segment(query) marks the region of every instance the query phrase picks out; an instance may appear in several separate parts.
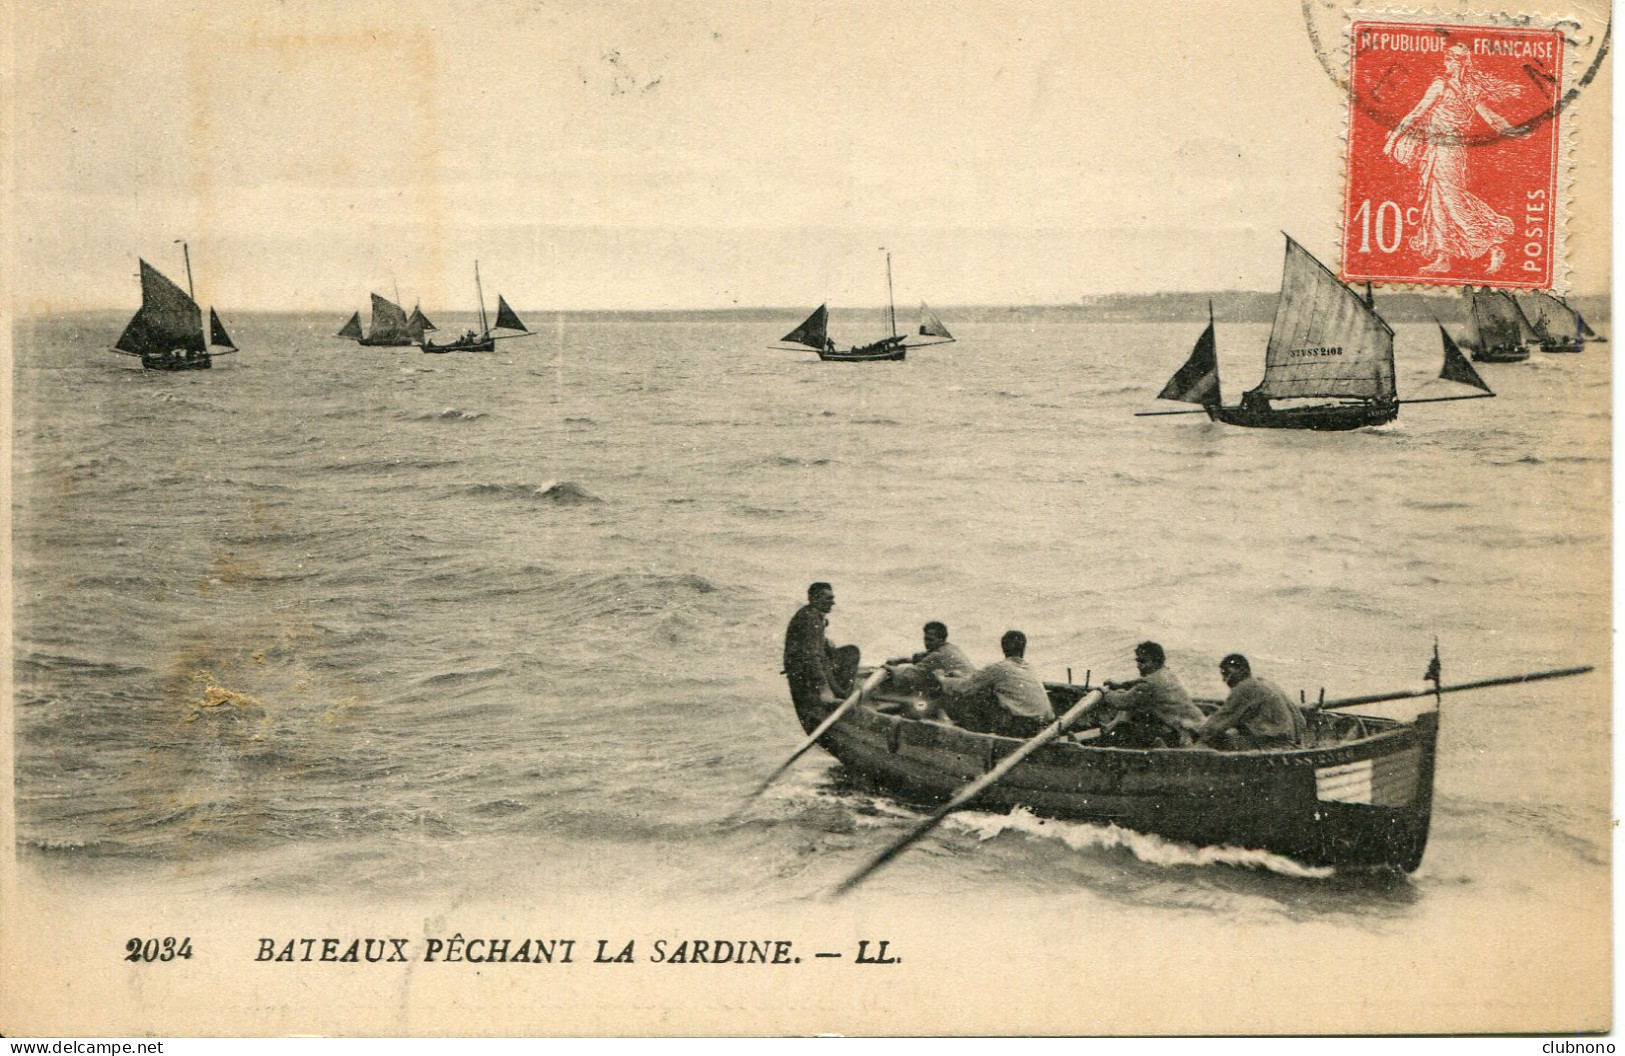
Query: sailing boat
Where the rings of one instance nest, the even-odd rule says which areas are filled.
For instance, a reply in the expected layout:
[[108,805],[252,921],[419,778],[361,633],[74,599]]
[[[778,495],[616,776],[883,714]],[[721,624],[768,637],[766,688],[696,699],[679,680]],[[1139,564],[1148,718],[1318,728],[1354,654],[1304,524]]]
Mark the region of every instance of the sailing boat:
[[[1375,313],[1370,290],[1363,296],[1344,284],[1288,235],[1282,289],[1267,350],[1264,380],[1254,389],[1244,393],[1239,405],[1226,407],[1222,404],[1211,305],[1209,326],[1199,338],[1189,359],[1159,393],[1158,398],[1199,404],[1210,419],[1238,426],[1340,431],[1387,423],[1397,417],[1400,403],[1432,402],[1493,396],[1464,357],[1448,343],[1441,377],[1481,388],[1482,394],[1401,401],[1396,396],[1392,329]],[[1271,405],[1271,399],[1329,398],[1340,402],[1278,408]],[[1140,416],[1193,413],[1195,412],[1140,412]]]
[[1562,299],[1540,291],[1534,291],[1522,298],[1520,307],[1538,341],[1540,350],[1547,353],[1579,353],[1584,349],[1583,321],[1578,313]]
[[[477,260],[475,261],[475,274],[481,329],[478,333],[472,330],[466,331],[462,336],[443,344],[438,344],[419,338],[421,352],[439,354],[453,352],[491,352],[495,350],[497,340],[529,336],[533,335],[499,293],[498,310],[494,326],[489,323],[484,304]],[[513,334],[493,335],[492,329],[506,329],[522,332]]]
[[423,340],[423,331],[434,327],[425,327],[420,324],[427,321],[417,309],[410,319],[400,306],[373,292],[371,296],[371,332],[362,334],[360,313],[356,312],[335,336],[354,340],[366,347],[401,347],[416,344]]
[[[212,306],[209,313],[210,328],[207,340],[203,332],[201,310],[194,298],[188,246],[183,242],[188,279],[188,291],[183,291],[143,259],[139,260],[142,291],[142,305],[114,345],[112,351],[141,358],[143,368],[158,370],[195,370],[212,368],[212,356],[238,351]],[[210,352],[211,345],[225,350]]]
[[1516,301],[1504,291],[1468,289],[1466,293],[1468,304],[1469,336],[1467,342],[1473,360],[1484,362],[1515,362],[1527,359],[1530,353],[1529,343],[1539,339]]
[[[890,252],[886,254],[887,267],[889,336],[864,346],[853,346],[844,351],[838,350],[827,334],[828,311],[827,304],[821,305],[793,331],[781,338],[781,342],[798,344],[817,349],[821,361],[842,362],[871,362],[904,361],[907,349],[951,342],[955,340],[937,315],[922,301],[920,307],[920,320],[917,335],[902,335],[898,333],[892,283]],[[909,338],[919,336],[936,339],[909,344]]]

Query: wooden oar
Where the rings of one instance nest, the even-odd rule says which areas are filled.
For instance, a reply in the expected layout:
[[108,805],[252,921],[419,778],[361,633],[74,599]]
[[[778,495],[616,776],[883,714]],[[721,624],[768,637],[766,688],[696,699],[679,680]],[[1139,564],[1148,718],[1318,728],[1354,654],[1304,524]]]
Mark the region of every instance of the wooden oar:
[[1008,756],[980,778],[964,787],[932,815],[920,823],[910,832],[892,844],[866,866],[836,888],[835,895],[841,895],[855,887],[933,829],[950,813],[963,807],[1003,778],[1023,760],[1039,748],[1055,739],[1086,710],[1102,697],[1102,690],[1095,689],[1082,698],[1060,718]]
[[1133,416],[1158,416],[1179,415],[1207,413],[1205,409],[1197,409],[1195,410],[1176,410],[1144,412],[1135,412]]
[[889,671],[883,666],[876,669],[874,673],[820,723],[804,742],[755,789],[734,812],[736,814],[763,792],[797,760],[817,742],[827,730],[883,680]]
[[1337,699],[1318,704],[1315,710],[1321,710],[1429,696],[1439,693],[1448,693],[1494,686],[1516,684],[1579,675],[1594,670],[1590,665],[1493,678],[1435,688],[1428,688]]

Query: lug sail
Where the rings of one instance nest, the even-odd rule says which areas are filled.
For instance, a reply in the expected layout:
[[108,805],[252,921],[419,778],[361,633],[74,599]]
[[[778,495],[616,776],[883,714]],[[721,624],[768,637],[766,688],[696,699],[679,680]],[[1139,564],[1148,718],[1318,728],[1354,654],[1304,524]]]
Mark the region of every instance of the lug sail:
[[506,302],[504,298],[499,294],[497,316],[494,326],[498,329],[508,329],[524,331],[528,331],[528,328]]
[[1576,343],[1580,336],[1577,313],[1564,302],[1550,295],[1536,291],[1522,299],[1522,310],[1535,334],[1543,345],[1571,345]]
[[1473,291],[1472,296],[1472,318],[1480,349],[1497,351],[1518,348],[1524,344],[1527,336],[1534,336],[1527,322],[1512,299],[1498,291]]
[[131,320],[114,346],[118,350],[139,355],[162,355],[176,350],[202,352],[206,350],[200,308],[192,298],[145,261],[141,260],[142,307]]
[[359,312],[355,312],[344,326],[335,336],[355,340],[359,340],[364,336]]
[[420,333],[424,331],[435,331],[439,329],[421,311],[420,307],[415,306],[408,322]]
[[1439,378],[1474,387],[1486,393],[1494,394],[1463,354],[1455,342],[1441,324],[1440,329],[1444,352],[1443,363]]
[[236,346],[225,329],[213,307],[212,306],[209,313],[210,319],[210,344],[236,350]]
[[1211,318],[1209,325],[1198,340],[1189,359],[1169,381],[1158,395],[1158,399],[1199,404],[1203,406],[1217,405],[1221,402],[1220,384],[1216,354],[1216,341],[1214,324]]
[[827,322],[828,318],[827,305],[821,305],[800,325],[780,340],[784,342],[796,343],[821,350],[825,348],[827,343]]
[[1346,397],[1390,401],[1395,397],[1393,332],[1360,295],[1347,287],[1289,236],[1280,299],[1268,347],[1264,379],[1256,391],[1269,398]]
[[919,335],[939,338],[946,342],[951,342],[955,340],[938,316],[922,301],[920,307],[920,316]]
[[376,294],[372,294],[372,325],[368,339],[373,342],[390,341],[406,342],[412,338],[411,328],[404,310],[392,302]]

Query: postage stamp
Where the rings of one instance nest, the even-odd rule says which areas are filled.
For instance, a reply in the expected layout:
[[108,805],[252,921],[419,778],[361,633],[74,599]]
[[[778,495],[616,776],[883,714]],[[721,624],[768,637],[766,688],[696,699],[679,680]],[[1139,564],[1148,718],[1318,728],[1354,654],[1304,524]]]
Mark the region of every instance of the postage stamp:
[[1341,275],[1347,281],[1549,289],[1561,278],[1561,175],[1565,36],[1553,28],[1357,20],[1350,27],[1348,122]]

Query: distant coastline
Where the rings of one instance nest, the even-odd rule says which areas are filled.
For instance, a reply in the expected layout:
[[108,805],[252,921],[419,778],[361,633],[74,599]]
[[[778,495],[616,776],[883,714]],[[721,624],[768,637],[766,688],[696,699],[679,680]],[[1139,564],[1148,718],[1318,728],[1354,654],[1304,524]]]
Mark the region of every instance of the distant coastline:
[[[1168,323],[1206,321],[1210,301],[1216,322],[1238,324],[1268,324],[1274,319],[1277,291],[1229,291],[1102,295],[1083,298],[1078,303],[1054,305],[933,305],[944,318],[960,323],[1008,322],[1055,323],[1065,322]],[[560,316],[589,322],[622,319],[649,322],[698,322],[757,321],[775,323],[805,315],[807,306],[670,309],[586,309],[566,310],[516,305],[517,310],[540,317]],[[1377,311],[1390,323],[1454,322],[1462,317],[1461,294],[1453,290],[1436,293],[1393,293],[1376,291]],[[1573,295],[1566,299],[1592,323],[1610,323],[1610,297],[1605,294]],[[264,310],[230,310],[230,315],[245,316],[333,315],[335,330],[349,310],[341,306],[330,309]],[[110,315],[122,322],[130,307],[40,313],[20,311],[15,318],[19,321],[33,317]],[[883,306],[845,306],[840,310],[854,315],[885,311]],[[425,306],[432,315],[445,311]]]

